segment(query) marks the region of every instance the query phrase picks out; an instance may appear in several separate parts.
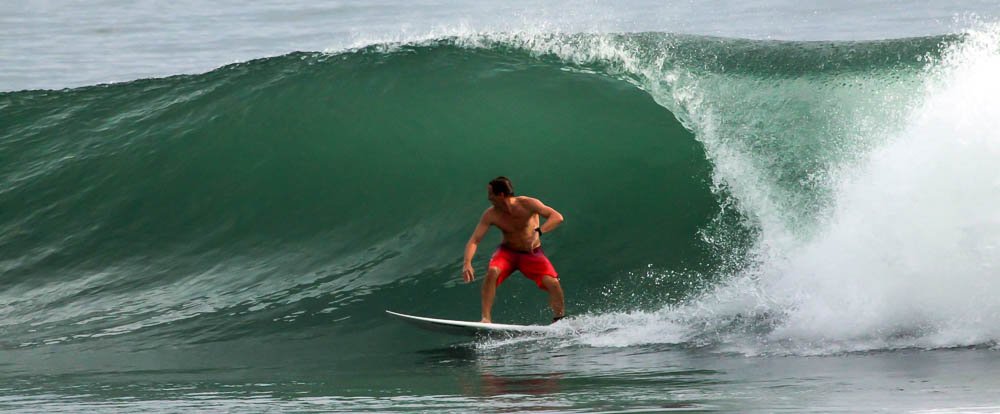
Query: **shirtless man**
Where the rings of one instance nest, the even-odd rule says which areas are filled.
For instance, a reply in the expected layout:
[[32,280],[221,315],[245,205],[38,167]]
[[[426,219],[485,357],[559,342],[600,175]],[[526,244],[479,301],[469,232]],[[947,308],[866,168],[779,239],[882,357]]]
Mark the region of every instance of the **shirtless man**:
[[[463,276],[466,283],[473,281],[475,277],[471,262],[479,244],[491,224],[497,227],[503,232],[503,241],[494,253],[489,263],[487,274],[482,286],[482,322],[491,323],[491,312],[497,287],[515,270],[521,271],[524,276],[535,282],[540,289],[547,291],[555,322],[564,317],[564,299],[557,273],[541,248],[541,235],[550,232],[563,222],[563,215],[534,198],[514,195],[511,180],[501,176],[488,183],[488,199],[493,206],[486,209],[465,248]],[[540,216],[546,218],[545,223],[540,225]]]

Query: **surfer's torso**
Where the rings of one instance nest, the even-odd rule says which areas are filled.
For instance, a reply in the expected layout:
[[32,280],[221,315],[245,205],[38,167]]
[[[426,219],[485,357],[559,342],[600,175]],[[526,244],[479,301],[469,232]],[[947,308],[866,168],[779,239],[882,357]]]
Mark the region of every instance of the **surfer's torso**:
[[539,215],[526,205],[528,197],[518,196],[513,198],[512,202],[507,204],[506,209],[492,205],[488,210],[493,225],[500,229],[503,235],[503,245],[514,250],[527,252],[541,246],[539,234],[535,230],[539,225]]

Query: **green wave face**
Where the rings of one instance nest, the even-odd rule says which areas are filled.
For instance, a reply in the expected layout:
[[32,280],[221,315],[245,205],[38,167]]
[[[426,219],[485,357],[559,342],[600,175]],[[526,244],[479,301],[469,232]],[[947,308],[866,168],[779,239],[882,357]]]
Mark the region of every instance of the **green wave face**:
[[[111,335],[127,348],[333,331],[342,338],[398,334],[365,330],[386,309],[461,319],[478,318],[478,287],[460,284],[461,250],[487,203],[484,185],[496,175],[512,177],[517,194],[536,196],[565,215],[566,223],[544,240],[547,253],[561,273],[571,313],[660,308],[682,302],[759,261],[762,238],[801,240],[814,232],[831,203],[830,173],[853,165],[900,123],[918,95],[925,56],[936,56],[948,37],[861,43],[756,42],[647,33],[643,34],[524,37],[501,35],[442,40],[416,45],[385,45],[332,55],[299,53],[228,66],[209,73],[58,91],[29,91],[0,94],[0,242],[6,346],[23,348],[55,343],[87,344]],[[529,283],[515,279],[501,287],[496,316],[510,322],[536,322],[546,314],[543,296]],[[481,273],[499,237],[491,232],[474,262]]]

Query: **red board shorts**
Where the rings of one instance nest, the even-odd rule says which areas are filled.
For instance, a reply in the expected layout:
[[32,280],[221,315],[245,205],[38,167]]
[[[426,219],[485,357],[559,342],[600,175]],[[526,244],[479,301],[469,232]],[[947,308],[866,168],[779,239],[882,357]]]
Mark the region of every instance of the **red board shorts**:
[[544,276],[550,276],[558,279],[558,274],[554,267],[544,253],[541,246],[529,252],[517,251],[501,245],[497,249],[494,253],[489,263],[490,268],[494,267],[499,268],[500,271],[497,282],[497,287],[509,276],[516,270],[520,271],[526,278],[533,280],[540,289],[546,290],[542,282]]

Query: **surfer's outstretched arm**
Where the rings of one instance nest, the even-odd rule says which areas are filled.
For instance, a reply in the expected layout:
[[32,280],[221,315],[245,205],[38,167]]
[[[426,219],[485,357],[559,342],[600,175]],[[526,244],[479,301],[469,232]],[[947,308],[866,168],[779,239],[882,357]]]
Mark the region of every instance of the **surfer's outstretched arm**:
[[489,209],[487,209],[483,214],[473,233],[465,247],[463,273],[463,278],[466,283],[473,281],[475,277],[474,271],[471,263],[479,243],[485,235],[491,223]]

